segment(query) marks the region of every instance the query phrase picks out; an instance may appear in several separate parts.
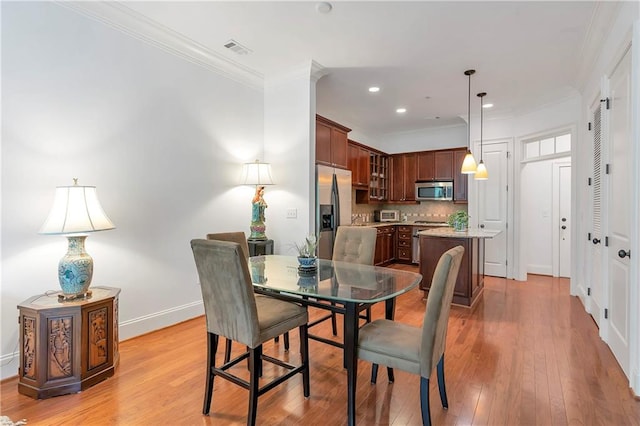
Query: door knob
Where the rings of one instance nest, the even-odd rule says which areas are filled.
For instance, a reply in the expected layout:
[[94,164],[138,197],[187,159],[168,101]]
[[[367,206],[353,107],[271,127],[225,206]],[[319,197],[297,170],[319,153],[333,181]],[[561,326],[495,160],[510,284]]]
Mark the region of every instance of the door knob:
[[562,230],[566,229],[566,227],[564,224],[562,227],[561,225],[561,229],[564,229]]
[[601,243],[599,242],[601,241],[597,238],[594,238],[592,241],[594,245]]
[[563,221],[561,222],[566,222],[567,219],[565,218],[560,219]]
[[480,228],[484,228],[485,226],[486,225],[482,224],[481,223]]
[[625,250],[622,249],[618,251],[618,256],[621,258],[629,257],[630,259],[630,250],[625,251]]

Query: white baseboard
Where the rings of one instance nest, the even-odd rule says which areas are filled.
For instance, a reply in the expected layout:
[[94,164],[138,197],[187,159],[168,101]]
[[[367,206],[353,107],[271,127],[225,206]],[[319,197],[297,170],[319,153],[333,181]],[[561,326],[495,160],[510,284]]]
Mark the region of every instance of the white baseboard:
[[633,376],[634,382],[631,387],[635,396],[640,398],[640,372],[636,372]]
[[122,341],[163,328],[203,315],[204,315],[204,308],[202,300],[175,307],[141,317],[125,321],[120,322],[119,327],[119,340]]
[[531,264],[527,265],[527,273],[533,274],[544,275],[552,276],[553,274],[552,267],[549,265],[536,265]]
[[[119,327],[119,340],[122,341],[185,321],[199,316],[204,315],[204,307],[201,300],[180,306],[175,307],[141,317],[125,321],[120,322]],[[0,380],[18,375],[20,351],[0,356]]]

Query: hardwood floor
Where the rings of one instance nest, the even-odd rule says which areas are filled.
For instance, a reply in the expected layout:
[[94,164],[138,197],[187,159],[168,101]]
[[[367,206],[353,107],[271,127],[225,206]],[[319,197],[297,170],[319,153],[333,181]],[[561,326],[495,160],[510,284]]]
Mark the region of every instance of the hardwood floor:
[[[610,351],[597,335],[597,329],[577,298],[569,296],[568,280],[531,275],[526,282],[487,277],[484,295],[474,310],[455,306],[451,311],[445,360],[449,410],[445,412],[440,405],[434,373],[431,382],[431,404],[433,423],[439,425],[640,425],[640,402],[634,399],[623,374]],[[1,383],[1,414],[16,420],[25,418],[29,425],[206,425],[241,424],[246,423],[248,392],[228,382],[216,379],[211,417],[201,415],[206,361],[204,317],[200,317],[144,336],[122,342],[120,348],[121,360],[115,376],[80,393],[37,401],[17,393],[17,377]],[[258,425],[346,424],[346,374],[339,349],[310,340],[311,376],[311,398],[304,400],[301,376],[292,379],[259,398]],[[357,423],[363,425],[420,425],[419,378],[396,370],[395,384],[386,383],[385,370],[381,369],[377,386],[369,384],[370,365],[362,360],[359,364],[357,396]],[[399,297],[395,320],[420,325],[424,310],[422,293],[416,290]],[[265,352],[298,361],[298,337],[295,331],[291,336],[291,353],[285,353],[281,342],[265,344]],[[330,322],[314,328],[316,334],[330,335]],[[373,307],[373,317],[383,317],[383,305]],[[270,377],[275,371],[265,363],[264,378]],[[246,371],[245,363],[236,367],[239,372]],[[234,352],[242,347],[234,343]]]

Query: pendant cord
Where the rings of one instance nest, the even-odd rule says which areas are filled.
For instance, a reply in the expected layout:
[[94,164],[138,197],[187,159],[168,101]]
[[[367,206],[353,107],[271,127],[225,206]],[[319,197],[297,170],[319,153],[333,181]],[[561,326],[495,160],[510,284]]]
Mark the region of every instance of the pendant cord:
[[468,130],[468,150],[470,153],[470,97],[471,89],[470,87],[471,73],[469,73],[468,78],[468,120],[467,124]]

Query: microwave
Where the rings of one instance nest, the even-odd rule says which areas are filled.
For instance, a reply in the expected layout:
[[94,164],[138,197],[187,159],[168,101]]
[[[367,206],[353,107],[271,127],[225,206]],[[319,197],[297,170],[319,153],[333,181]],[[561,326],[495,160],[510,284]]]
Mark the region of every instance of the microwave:
[[380,222],[400,222],[400,210],[375,210],[374,215],[375,221]]
[[431,181],[429,182],[416,182],[415,187],[415,195],[417,201],[453,201],[453,181]]

